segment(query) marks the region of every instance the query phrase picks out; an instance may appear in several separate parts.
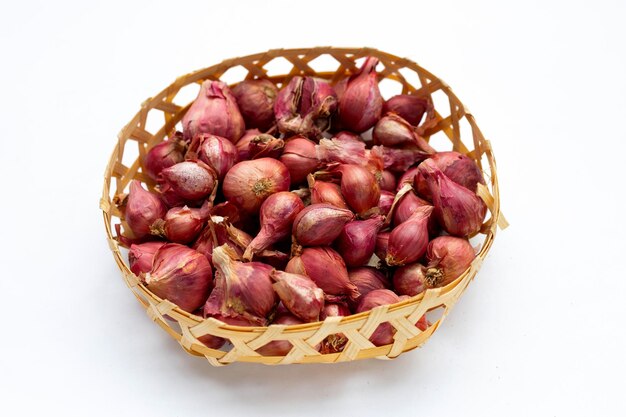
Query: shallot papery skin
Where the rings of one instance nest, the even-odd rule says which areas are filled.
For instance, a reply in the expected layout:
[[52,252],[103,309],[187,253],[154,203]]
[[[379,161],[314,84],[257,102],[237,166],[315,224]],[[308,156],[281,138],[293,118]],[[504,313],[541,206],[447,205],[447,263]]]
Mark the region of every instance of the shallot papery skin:
[[203,82],[199,93],[182,120],[184,137],[189,140],[198,134],[207,133],[223,137],[234,143],[241,137],[245,129],[245,125],[244,120],[238,108],[237,103],[228,86],[224,82],[207,80]]
[[291,192],[283,191],[271,195],[264,201],[260,208],[260,218],[261,228],[258,234],[249,244],[243,256],[247,260],[251,260],[253,255],[267,248],[271,245],[284,239],[291,235],[292,227],[295,218],[304,208],[304,204],[298,196]]
[[378,172],[382,178],[383,173],[382,173],[385,168],[385,162],[383,148],[382,146],[374,146],[370,149],[366,149],[366,155],[368,158],[367,168],[376,176]]
[[380,188],[374,175],[366,168],[361,166],[348,164],[343,164],[336,168],[341,174],[341,192],[349,206],[358,214],[363,214],[372,208],[377,206],[380,196]]
[[253,238],[245,232],[237,228],[225,219],[217,216],[211,216],[210,222],[216,237],[217,242],[216,246],[228,245],[236,254],[236,258],[240,259],[244,252],[245,248],[249,245]]
[[[478,183],[485,184],[485,180],[479,167],[472,159],[458,152],[452,151],[447,152],[439,152],[429,157],[441,171],[452,181],[465,187],[471,191],[476,192]],[[415,176],[414,181],[416,190],[427,199],[432,199],[431,193],[423,176]]]
[[450,283],[460,276],[471,264],[475,257],[475,252],[468,239],[450,236],[441,236],[434,239],[429,243],[426,254],[428,265],[426,273],[426,282],[431,287],[443,286]]
[[268,130],[274,123],[274,105],[278,92],[277,87],[270,81],[266,79],[258,79],[254,80],[245,80],[233,87],[232,93],[236,99],[239,109],[248,128],[257,128],[264,131]]
[[409,191],[403,196],[397,205],[395,210],[393,219],[394,225],[398,225],[404,222],[410,218],[415,212],[419,207],[430,206],[432,205],[430,203],[418,197],[413,191]]
[[267,318],[275,307],[278,300],[273,288],[270,274],[274,267],[258,262],[251,262],[245,263],[237,261],[237,253],[226,244],[213,249],[213,263],[216,269],[216,285],[203,308],[205,316],[220,314],[226,317],[240,317],[262,326],[267,324]]
[[472,235],[480,231],[487,209],[485,203],[473,192],[451,180],[440,170],[432,160],[425,160],[419,167],[419,171],[426,182],[431,193],[435,209],[434,213],[443,229],[451,235],[463,237]]
[[[368,311],[379,306],[396,303],[400,301],[399,297],[393,291],[386,289],[377,289],[371,291],[362,298],[357,308],[357,313]],[[380,324],[370,337],[369,340],[376,346],[380,346],[392,344],[394,340],[393,337],[395,330],[391,324],[387,322]]]
[[370,292],[377,289],[390,289],[390,284],[389,279],[379,270],[373,267],[363,266],[349,269],[349,279],[357,288],[361,295],[358,299],[354,300],[353,306],[357,306],[363,296],[367,295]]
[[311,77],[294,76],[289,83],[279,91],[274,107],[275,115],[279,131],[286,135],[302,135],[314,139],[320,137],[322,133],[330,127],[330,119],[337,107],[337,99],[334,90],[327,82]]
[[210,264],[204,255],[186,246],[174,243],[169,243],[164,245],[155,253],[152,268],[143,278],[149,290],[159,297],[171,301],[187,312],[192,312],[197,309],[206,301],[213,282],[212,271]]
[[229,201],[225,201],[214,205],[211,209],[211,215],[226,218],[230,223],[239,226],[243,223],[250,220],[249,215],[243,212],[233,203]]
[[366,146],[364,142],[348,137],[336,137],[331,139],[320,139],[319,143],[316,147],[317,157],[320,161],[327,162],[336,162],[346,164],[367,165],[368,159],[366,152]]
[[[288,340],[275,340],[257,349],[256,352],[264,356],[285,356],[290,352],[293,346]],[[289,313],[278,315],[272,324],[291,325],[303,324],[304,322],[295,316]]]
[[[414,145],[421,148],[418,143],[419,139],[413,128],[408,122],[398,115],[394,113],[390,113],[381,118],[374,127],[372,134],[374,144],[378,145],[382,145],[390,147],[397,147],[407,145]],[[431,153],[435,153],[434,149],[430,148]],[[423,149],[422,150],[427,151],[427,149]]]
[[277,160],[270,158],[262,158],[254,160],[244,161],[236,163],[226,175],[223,182],[223,193],[226,198],[248,213],[257,213],[263,201],[272,194],[281,191],[288,191],[290,184],[290,177],[289,172],[283,163]]
[[383,170],[381,173],[381,177],[379,181],[380,187],[382,191],[395,192],[397,189],[396,184],[396,180],[394,175],[391,171],[387,170]]
[[382,190],[378,205],[377,205],[380,211],[380,214],[386,216],[389,212],[391,208],[395,198],[395,194],[388,191]]
[[397,183],[396,190],[396,192],[400,190],[405,184],[408,184],[412,186],[414,183],[414,177],[418,174],[418,170],[417,166],[409,169],[401,175]]
[[308,175],[320,167],[321,163],[317,157],[316,143],[302,136],[295,136],[286,140],[285,146],[279,160],[286,166],[289,171],[292,183],[298,184],[304,181]]
[[356,142],[363,142],[363,138],[359,135],[355,133],[348,131],[344,130],[338,132],[334,134],[333,138],[339,140],[343,142],[344,141],[350,140]]
[[351,311],[347,304],[343,303],[326,303],[323,308],[320,314],[320,320],[322,321],[328,317],[347,316],[351,315]]
[[387,258],[389,240],[391,232],[381,232],[376,236],[375,253],[379,259],[384,261]]
[[411,167],[417,163],[429,158],[431,154],[422,150],[415,146],[407,146],[400,148],[393,148],[380,145],[376,146],[373,146],[370,153],[382,159],[384,168],[394,172],[406,172]]
[[384,101],[380,92],[375,68],[379,61],[376,57],[367,57],[359,71],[353,75],[341,81],[337,86],[339,99],[339,117],[341,126],[349,130],[358,133],[362,133],[372,127],[378,120],[381,116]]
[[198,153],[198,158],[214,169],[217,174],[219,180],[222,180],[228,171],[238,161],[238,154],[237,149],[232,142],[225,138],[214,135],[203,135],[201,138]]
[[249,147],[250,159],[257,159],[265,157],[279,158],[283,151],[285,145],[283,140],[268,134],[260,134],[251,139],[249,143]]
[[130,269],[134,274],[139,276],[142,273],[150,272],[155,254],[159,248],[166,244],[163,242],[145,242],[147,243],[136,244],[132,244],[128,253]]
[[196,240],[191,247],[195,250],[204,255],[212,266],[212,253],[214,245],[213,239],[213,235],[210,227],[207,225],[201,232],[200,236]]
[[167,208],[163,201],[156,195],[144,189],[139,181],[133,180],[130,185],[130,189],[125,210],[125,219],[135,238],[140,239],[150,235],[152,225],[158,220],[163,218],[167,212]]
[[[374,142],[378,141],[383,145],[395,147],[399,145],[411,146],[415,146],[419,149],[429,154],[435,154],[436,150],[422,137],[417,132],[408,122],[398,115],[393,113],[389,113],[379,121],[374,129],[373,136]],[[394,136],[396,133],[400,135],[400,132],[406,133],[407,137],[403,139]],[[383,121],[384,119],[386,126],[381,126]],[[403,128],[399,127],[403,124]],[[376,129],[380,127],[380,131]],[[408,138],[410,134],[411,139]]]
[[311,204],[298,213],[293,223],[292,232],[296,240],[300,245],[307,246],[321,246],[331,244],[340,234],[343,226],[354,218],[354,214],[349,210],[342,209],[329,204]]
[[356,299],[360,295],[355,285],[350,282],[346,266],[340,255],[335,251],[328,247],[313,247],[309,248],[304,248],[301,254],[292,258],[287,265],[285,272],[305,275],[312,279],[326,294],[339,295],[344,295],[352,299]]
[[174,165],[161,171],[158,181],[161,194],[168,205],[173,206],[177,206],[185,204],[194,204],[209,196],[216,185],[217,178],[214,170],[201,161],[185,161]]
[[413,263],[399,268],[394,272],[393,281],[394,288],[397,293],[401,295],[414,296],[419,294],[431,287],[426,283],[426,273],[427,271],[425,266],[419,263]]
[[183,142],[172,138],[172,139],[159,143],[149,150],[144,158],[144,167],[145,171],[153,180],[157,180],[158,176],[162,170],[178,163],[184,161],[185,145]]
[[317,321],[324,304],[324,292],[308,277],[304,275],[288,273],[274,269],[270,275],[276,282],[272,285],[284,306],[293,314],[306,322]]
[[347,266],[354,267],[366,264],[370,259],[374,253],[377,235],[384,222],[383,216],[376,216],[365,220],[356,220],[345,224],[342,229],[337,239],[336,244],[337,251],[341,254]]
[[329,204],[336,207],[348,210],[349,208],[344,198],[341,193],[341,189],[339,185],[333,183],[315,180],[312,176],[309,176],[309,187],[311,194],[311,204]]
[[196,209],[185,206],[172,208],[166,214],[163,222],[157,222],[157,226],[153,228],[153,233],[164,236],[171,242],[185,244],[189,243],[196,239],[202,230],[209,216],[209,211],[207,207]]
[[238,154],[237,162],[251,159],[250,156],[250,142],[257,136],[262,133],[257,129],[250,129],[245,131],[241,138],[237,141],[235,145],[237,150],[237,156]]
[[[320,352],[323,354],[328,354],[340,352],[344,349],[348,341],[347,337],[342,332],[337,334],[332,334],[326,337],[322,342]],[[326,303],[320,314],[320,320],[322,321],[329,317],[350,316],[351,312],[348,306],[344,303]]]
[[417,208],[414,214],[408,220],[397,226],[392,230],[389,239],[385,262],[390,266],[396,266],[408,264],[417,261],[424,255],[429,241],[428,222],[433,210],[433,206],[423,206]]
[[418,126],[424,114],[427,110],[429,106],[429,102],[425,99],[411,95],[401,94],[392,97],[383,104],[383,114],[391,112],[396,113],[408,122],[413,126]]

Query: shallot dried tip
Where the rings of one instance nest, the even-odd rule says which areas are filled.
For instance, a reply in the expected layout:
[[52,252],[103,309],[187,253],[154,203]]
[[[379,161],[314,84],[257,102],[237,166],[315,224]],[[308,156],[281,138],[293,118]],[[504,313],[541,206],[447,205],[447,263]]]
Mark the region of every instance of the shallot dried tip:
[[340,138],[335,137],[331,139],[321,139],[318,145],[316,145],[317,157],[320,161],[329,162],[337,162],[346,164],[367,165],[369,160],[366,154],[366,146],[364,142],[352,139]]

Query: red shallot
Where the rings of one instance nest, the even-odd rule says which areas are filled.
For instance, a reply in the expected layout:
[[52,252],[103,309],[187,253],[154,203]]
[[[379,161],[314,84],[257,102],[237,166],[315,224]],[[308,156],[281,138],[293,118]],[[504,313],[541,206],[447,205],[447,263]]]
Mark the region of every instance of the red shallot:
[[257,213],[264,200],[272,194],[277,192],[289,190],[290,178],[289,172],[285,166],[280,161],[270,158],[259,159],[239,162],[231,168],[225,176],[223,184],[223,193],[226,198],[249,213]]

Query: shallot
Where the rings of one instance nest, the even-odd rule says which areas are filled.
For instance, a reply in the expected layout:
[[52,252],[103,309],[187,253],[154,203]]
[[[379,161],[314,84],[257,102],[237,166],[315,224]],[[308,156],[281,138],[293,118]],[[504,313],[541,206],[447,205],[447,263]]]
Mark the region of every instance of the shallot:
[[340,234],[343,226],[354,218],[354,214],[349,210],[339,208],[329,204],[312,204],[298,213],[293,222],[293,234],[296,240],[300,245],[307,246],[318,246],[331,244]]
[[383,113],[385,114],[390,112],[394,112],[403,118],[413,126],[418,126],[420,122],[430,105],[427,99],[418,97],[413,95],[400,94],[392,97],[383,104]]
[[468,240],[464,238],[449,236],[441,236],[434,239],[429,243],[426,254],[428,264],[428,268],[426,272],[426,281],[430,287],[445,286],[460,276],[471,264],[475,257],[475,252]]
[[140,275],[142,273],[150,272],[155,254],[166,242],[156,241],[154,242],[148,242],[140,244],[131,244],[128,255],[129,259],[130,270],[136,275]]
[[382,97],[379,89],[376,70],[375,69],[379,61],[376,57],[367,57],[360,70],[353,75],[341,81],[337,86],[337,94],[339,98],[339,118],[342,126],[354,132],[359,133],[366,131],[374,125],[380,117],[384,101]]
[[201,161],[185,161],[174,165],[161,171],[159,178],[159,189],[166,203],[172,207],[187,204],[194,204],[209,196],[215,187],[217,180],[215,171],[210,167]]
[[151,148],[146,155],[144,159],[144,168],[146,173],[155,181],[162,170],[183,161],[186,148],[185,143],[181,140],[174,138],[160,143]]
[[360,295],[356,286],[350,282],[347,269],[345,263],[339,254],[329,247],[312,247],[310,248],[304,248],[301,254],[292,258],[287,265],[285,272],[305,275],[312,279],[325,293],[335,295],[343,295],[355,300]]
[[223,187],[223,192],[225,197],[244,210],[250,213],[257,213],[264,200],[272,194],[277,192],[289,190],[290,178],[289,172],[285,166],[280,161],[270,158],[259,159],[239,162],[230,169],[224,178]]
[[213,263],[216,269],[216,282],[215,287],[204,306],[204,314],[208,316],[219,314],[229,317],[241,317],[253,323],[260,325],[267,325],[268,317],[277,303],[277,296],[273,289],[270,274],[273,269],[271,266],[257,262],[244,263],[237,261],[237,253],[227,245],[217,247],[213,251]]
[[298,184],[304,181],[308,175],[320,167],[320,162],[317,157],[316,146],[314,142],[302,136],[295,136],[286,140],[285,146],[279,160],[288,168],[291,180],[294,184]]
[[149,290],[161,298],[167,299],[185,311],[192,312],[199,308],[206,300],[213,282],[212,269],[206,257],[200,253],[183,245],[172,243],[168,243],[159,248],[155,253],[151,271],[141,276]]
[[258,79],[256,80],[245,80],[238,84],[232,89],[232,93],[236,100],[239,109],[248,128],[257,128],[265,131],[271,127],[274,123],[274,103],[278,94],[278,90],[272,82],[266,79]]
[[200,91],[196,99],[186,113],[182,120],[184,136],[188,141],[198,134],[207,133],[224,137],[235,143],[243,134],[245,127],[244,120],[237,106],[237,103],[228,86],[224,82],[208,80],[202,83]]
[[429,239],[428,228],[428,220],[433,210],[433,206],[423,206],[417,208],[414,214],[408,220],[397,226],[392,230],[389,239],[385,262],[390,266],[403,265],[414,262],[421,258],[426,251]]
[[452,235],[461,237],[473,235],[479,231],[485,216],[487,208],[485,204],[475,193],[451,180],[440,170],[432,160],[427,160],[419,166],[419,171],[426,182],[432,196],[436,215],[439,222],[445,231]]
[[144,189],[139,181],[133,180],[130,185],[130,189],[125,209],[125,219],[135,238],[139,239],[150,235],[152,225],[158,220],[162,219],[167,212],[167,208],[161,199],[156,195]]
[[324,304],[324,292],[308,277],[303,275],[274,270],[270,275],[275,282],[273,287],[284,305],[290,312],[305,322],[317,321]]
[[285,134],[303,135],[312,138],[318,138],[330,125],[330,118],[336,109],[337,105],[337,99],[334,89],[325,81],[311,77],[294,76],[287,85],[280,90],[274,105],[274,110],[279,131]]
[[304,209],[304,205],[302,201],[298,196],[291,192],[283,191],[271,195],[264,201],[260,208],[260,215],[261,229],[257,235],[246,248],[243,258],[247,260],[251,260],[253,255],[267,248],[271,245],[284,239],[290,236],[294,220],[298,214]]
[[341,230],[336,242],[336,246],[338,251],[342,256],[347,266],[353,267],[366,264],[370,259],[374,253],[377,235],[385,219],[381,216],[376,216],[365,220],[356,220],[345,224]]

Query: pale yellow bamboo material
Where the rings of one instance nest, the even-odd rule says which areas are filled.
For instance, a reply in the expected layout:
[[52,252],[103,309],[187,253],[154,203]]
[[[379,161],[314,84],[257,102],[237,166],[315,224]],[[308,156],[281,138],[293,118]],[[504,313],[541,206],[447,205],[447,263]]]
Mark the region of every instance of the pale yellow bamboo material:
[[[211,365],[218,366],[238,361],[269,364],[310,363],[329,363],[369,358],[389,359],[420,346],[434,333],[474,277],[492,245],[497,227],[508,225],[500,213],[496,166],[491,145],[478,128],[473,116],[444,82],[412,61],[370,48],[344,48],[319,47],[307,49],[272,50],[244,57],[228,59],[218,64],[180,77],[158,94],[142,103],[140,110],[121,131],[106,169],[100,208],[103,212],[106,234],[111,251],[125,281],[152,320],[178,341],[187,353],[206,358]],[[204,319],[184,311],[173,304],[154,295],[131,273],[113,233],[115,223],[124,224],[121,212],[112,201],[114,196],[124,192],[132,179],[139,179],[151,188],[154,184],[142,171],[142,158],[151,147],[159,143],[180,127],[179,123],[191,103],[178,98],[181,89],[199,84],[206,79],[219,79],[231,68],[239,66],[248,72],[244,79],[267,78],[280,85],[295,75],[314,75],[335,82],[358,69],[357,60],[372,55],[380,60],[378,68],[380,80],[387,79],[399,86],[398,93],[417,95],[432,100],[435,94],[447,95],[444,107],[437,107],[430,125],[422,132],[428,141],[435,135],[447,138],[451,144],[450,148],[466,154],[475,160],[483,170],[488,185],[479,187],[478,194],[487,204],[490,214],[479,235],[482,240],[476,260],[464,274],[445,287],[433,289],[397,304],[375,308],[371,311],[341,318],[330,317],[324,321],[299,325],[272,325],[268,327],[240,327],[227,325],[212,318]],[[379,325],[389,321],[396,330],[394,344],[376,347],[367,339]],[[285,357],[264,357],[254,350],[273,340],[289,340],[294,347]],[[341,353],[320,354],[315,347],[329,335],[340,333],[349,339]],[[197,339],[208,334],[230,339],[229,349],[217,350],[207,348]],[[425,332],[414,326],[424,313],[442,308],[442,313]],[[280,75],[266,73],[268,64],[280,57],[289,65]],[[131,148],[138,158],[128,162],[123,157]],[[407,81],[406,73],[413,73],[420,84],[413,85]],[[148,119],[155,120],[155,115],[162,124],[157,127],[147,125]]]

